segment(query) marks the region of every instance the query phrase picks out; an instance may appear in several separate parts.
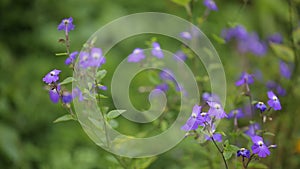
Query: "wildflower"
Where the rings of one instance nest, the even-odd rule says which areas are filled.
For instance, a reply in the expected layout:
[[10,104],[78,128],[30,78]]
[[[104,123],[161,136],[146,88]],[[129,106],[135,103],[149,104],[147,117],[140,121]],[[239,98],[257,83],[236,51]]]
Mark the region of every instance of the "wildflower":
[[223,29],[221,35],[225,40],[227,42],[234,38],[237,40],[245,40],[247,38],[248,34],[248,33],[244,26],[240,25],[238,25],[232,28],[227,29]]
[[199,122],[198,117],[200,114],[202,107],[197,105],[194,105],[191,116],[189,118],[185,124],[181,127],[181,129],[186,131],[195,130],[199,127],[200,121]]
[[204,126],[202,127],[206,126],[207,123],[211,121],[209,114],[206,112],[201,112],[199,116],[197,117],[199,121],[199,125]]
[[216,4],[213,0],[204,0],[203,4],[209,9],[215,11],[219,10],[218,9],[217,5]]
[[262,102],[258,102],[255,107],[261,111],[262,112],[264,112],[267,108],[267,106]]
[[245,131],[245,135],[246,134],[251,137],[256,135],[256,130],[259,130],[260,129],[260,125],[258,123],[254,123],[250,125],[249,124],[248,130]]
[[254,83],[254,80],[253,75],[249,74],[245,72],[244,71],[241,75],[239,80],[237,81],[236,81],[235,85],[238,86],[240,86],[244,84],[250,84]]
[[71,65],[70,64],[74,63],[75,60],[77,55],[78,55],[78,53],[76,50],[74,53],[73,51],[65,61],[66,66],[67,65]]
[[238,42],[238,48],[241,53],[243,53],[250,52],[254,54],[254,55],[261,56],[265,55],[267,51],[267,45],[262,41],[261,41],[256,33],[252,33],[247,36],[246,40],[242,40]]
[[57,28],[58,30],[62,30],[68,32],[71,30],[74,30],[75,26],[74,24],[73,26],[73,19],[71,16],[70,18],[66,18],[62,20],[60,24],[59,24]]
[[187,57],[185,54],[186,53],[184,53],[180,50],[178,51],[174,54],[174,59],[178,61],[185,61]]
[[99,67],[105,63],[106,61],[105,57],[102,54],[102,50],[99,48],[92,48],[89,57],[90,55],[89,66],[94,67]]
[[71,102],[73,98],[71,93],[67,92],[63,92],[62,97],[62,102],[66,104]]
[[191,40],[192,38],[192,36],[190,32],[181,32],[179,35],[180,37],[186,40]]
[[73,99],[77,97],[78,97],[79,102],[80,101],[83,101],[83,97],[82,93],[79,88],[78,89],[77,87],[73,89],[72,92],[72,97]]
[[98,87],[101,91],[102,90],[106,91],[107,90],[107,86],[101,85]]
[[268,42],[279,44],[281,44],[283,42],[283,38],[281,34],[277,33],[275,33],[271,35],[268,37]]
[[54,103],[58,103],[60,98],[60,86],[59,85],[49,90],[49,94],[50,100]]
[[167,81],[167,80],[174,81],[175,79],[174,80],[174,75],[172,71],[169,69],[166,68],[164,69],[160,72],[160,75],[159,75],[161,79]]
[[228,118],[237,118],[237,119],[245,117],[244,116],[244,115],[242,111],[242,109],[235,109],[237,110],[233,110],[228,114]]
[[43,77],[43,81],[48,84],[53,83],[54,83],[59,80],[59,76],[58,75],[60,74],[61,70],[53,69],[55,70],[53,70]]
[[168,84],[164,83],[158,85],[154,88],[161,90],[162,91],[167,91],[169,88]]
[[152,55],[158,57],[156,58],[160,58],[159,59],[164,57],[164,55],[160,47],[159,43],[155,42],[153,42],[152,45],[153,48],[151,52],[152,52]]
[[281,110],[281,106],[280,102],[278,98],[273,92],[274,91],[268,91],[268,96],[269,100],[268,101],[268,105],[274,109],[275,110]]
[[251,148],[254,154],[257,154],[260,158],[264,158],[268,156],[269,154],[270,156],[270,152],[267,146],[264,144],[263,139],[262,137],[258,136],[253,136],[252,138],[253,146],[252,144]]
[[128,62],[139,62],[144,59],[145,59],[146,55],[145,57],[143,50],[139,48],[136,48],[128,57]]
[[241,149],[237,151],[237,156],[239,157],[240,156],[248,158],[250,158],[250,151],[248,149],[242,148]]
[[286,95],[286,91],[280,84],[273,81],[268,81],[266,84],[267,89],[270,90],[276,90],[276,93],[281,96],[282,96]]
[[226,112],[224,110],[220,104],[216,102],[211,102],[209,101],[207,102],[210,107],[209,111],[207,112],[212,116],[213,116],[217,119],[226,118],[227,116]]
[[[218,133],[214,133],[216,134],[212,134],[214,135],[212,136],[214,140],[214,141],[218,142],[222,142],[222,135]],[[205,140],[213,141],[212,140],[212,138],[210,136],[206,135],[205,136]]]
[[81,68],[88,68],[90,65],[90,56],[88,52],[82,51],[84,52],[80,52],[79,57],[79,64]]
[[209,93],[208,92],[204,92],[202,95],[202,99],[207,102],[209,101],[210,102],[220,102],[220,99],[218,95]]
[[291,75],[292,75],[292,71],[289,65],[283,61],[280,61],[280,65],[279,63],[280,67],[280,73],[284,78],[289,79],[290,79]]

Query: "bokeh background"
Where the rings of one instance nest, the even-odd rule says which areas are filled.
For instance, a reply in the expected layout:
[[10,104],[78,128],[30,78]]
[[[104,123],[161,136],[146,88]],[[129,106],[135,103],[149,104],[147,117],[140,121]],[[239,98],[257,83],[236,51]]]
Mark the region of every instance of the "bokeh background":
[[[71,38],[71,51],[80,50],[85,41],[99,28],[112,20],[125,15],[140,12],[163,12],[175,15],[186,19],[190,19],[185,9],[169,0],[156,0],[152,1],[138,0],[125,1],[121,0],[65,0],[61,1],[43,0],[0,0],[0,69],[1,73],[0,88],[0,169],[97,169],[118,168],[117,162],[111,155],[94,144],[87,136],[77,122],[69,122],[53,124],[54,120],[67,112],[60,106],[51,103],[41,78],[48,72],[54,68],[63,70],[62,77],[67,77],[72,73],[64,64],[64,57],[56,57],[55,53],[64,52],[64,46],[58,43],[58,39],[63,37],[63,33],[57,31],[57,26],[63,18],[72,16],[76,27],[70,34]],[[227,80],[228,102],[238,94],[238,90],[234,87],[234,83],[243,68],[239,66],[238,55],[231,46],[218,43],[214,36],[219,34],[230,23],[239,23],[245,26],[249,32],[256,31],[262,39],[277,31],[283,35],[285,44],[290,45],[290,36],[289,6],[287,0],[250,0],[245,7],[243,0],[215,0],[220,10],[211,13],[201,27],[202,31],[209,37],[217,50],[224,65]],[[274,119],[274,125],[270,125],[276,135],[276,142],[278,149],[272,151],[272,155],[263,161],[271,168],[285,168],[292,169],[300,168],[300,127],[298,122],[300,118],[299,95],[288,94],[280,99],[285,107]],[[155,169],[165,168],[170,169],[194,169],[199,167],[208,168],[206,156],[216,156],[213,150],[208,150],[196,144],[192,138],[184,141],[176,147],[152,160],[146,166]],[[278,75],[278,59],[271,50],[263,59],[253,56],[250,60],[250,64],[260,68],[265,79],[276,79]],[[202,4],[202,0],[196,0],[193,7],[193,22],[197,23],[197,18],[203,14],[205,8]],[[121,46],[109,55],[125,57],[137,46],[132,43],[125,48]],[[122,127],[123,132],[138,131],[138,125],[129,124]],[[113,59],[105,65],[108,70],[112,69],[118,63]],[[287,79],[284,86],[294,88],[299,91],[296,86],[299,82],[291,86]],[[260,86],[255,86],[254,91],[260,92],[265,91]],[[295,1],[294,11],[299,10],[299,1]],[[224,109],[228,111],[232,108],[230,105]],[[176,51],[175,47],[171,45],[170,50]],[[140,101],[140,105],[146,104]]]

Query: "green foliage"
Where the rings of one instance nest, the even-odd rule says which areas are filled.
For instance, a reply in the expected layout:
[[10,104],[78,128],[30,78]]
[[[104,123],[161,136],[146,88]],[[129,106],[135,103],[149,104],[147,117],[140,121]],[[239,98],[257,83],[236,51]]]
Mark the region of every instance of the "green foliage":
[[64,121],[75,120],[76,121],[77,120],[74,116],[70,114],[65,114],[67,115],[64,115],[60,117],[53,121],[53,123],[64,122]]

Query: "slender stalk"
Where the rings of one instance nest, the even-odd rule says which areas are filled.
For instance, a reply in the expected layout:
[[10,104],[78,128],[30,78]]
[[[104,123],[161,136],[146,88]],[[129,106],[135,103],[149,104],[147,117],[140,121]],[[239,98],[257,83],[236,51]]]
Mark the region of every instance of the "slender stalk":
[[226,160],[223,153],[223,150],[220,149],[218,145],[217,145],[215,140],[214,139],[212,135],[211,138],[214,144],[220,153],[221,155],[226,169],[228,169],[227,161]]
[[121,158],[122,157],[117,156],[119,155],[112,154],[113,156],[118,162],[122,167],[122,168],[127,169],[129,168],[124,162]]

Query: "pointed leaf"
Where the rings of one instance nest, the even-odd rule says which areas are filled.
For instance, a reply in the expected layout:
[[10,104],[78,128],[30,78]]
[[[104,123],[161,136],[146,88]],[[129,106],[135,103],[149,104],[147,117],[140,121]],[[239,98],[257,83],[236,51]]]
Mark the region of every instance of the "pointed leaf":
[[53,121],[53,123],[56,123],[66,121],[73,120],[77,120],[75,117],[69,114],[65,114],[67,115],[64,115],[60,117]]
[[270,43],[270,45],[273,50],[277,56],[278,57],[283,60],[287,62],[293,62],[294,60],[294,54],[291,48],[288,47],[284,45],[272,43]]
[[114,110],[110,111],[107,115],[107,118],[110,119],[116,118],[117,117],[122,114],[122,113],[126,111],[127,110]]
[[76,80],[72,77],[67,77],[67,78],[63,80],[60,84],[60,85],[69,84],[67,83],[71,83]]
[[191,1],[189,0],[173,0],[171,1],[177,4],[177,5],[184,6],[189,5],[187,4]]

